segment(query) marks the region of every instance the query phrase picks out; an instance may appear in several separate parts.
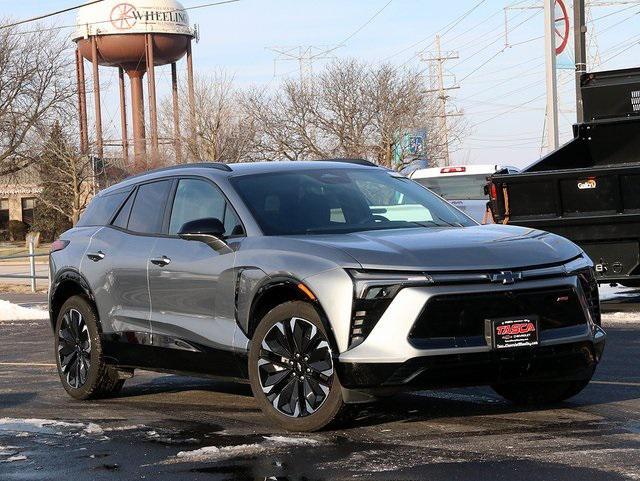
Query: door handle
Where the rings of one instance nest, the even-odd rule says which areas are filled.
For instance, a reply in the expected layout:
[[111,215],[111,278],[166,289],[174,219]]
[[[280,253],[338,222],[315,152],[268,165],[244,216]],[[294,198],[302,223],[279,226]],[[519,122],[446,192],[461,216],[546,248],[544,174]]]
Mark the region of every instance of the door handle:
[[99,262],[101,261],[105,258],[105,254],[101,251],[96,252],[98,253],[89,253],[88,252],[87,257],[94,262]]
[[150,259],[150,262],[155,265],[161,267],[165,267],[171,263],[171,259],[166,256],[161,256],[163,257]]

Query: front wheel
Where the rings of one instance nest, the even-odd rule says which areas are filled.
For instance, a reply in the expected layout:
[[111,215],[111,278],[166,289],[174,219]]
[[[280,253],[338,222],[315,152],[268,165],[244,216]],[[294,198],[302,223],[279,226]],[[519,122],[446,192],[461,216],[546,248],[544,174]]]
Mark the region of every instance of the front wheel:
[[538,406],[557,403],[564,401],[579,394],[589,383],[590,379],[576,381],[560,381],[538,382],[514,382],[491,386],[495,392],[516,405],[533,406]]
[[249,354],[249,376],[253,393],[262,411],[272,420],[286,430],[302,432],[316,431],[324,428],[336,420],[344,409],[341,385],[335,373],[333,355],[326,330],[317,311],[311,304],[304,302],[288,302],[273,309],[262,319],[253,337]]

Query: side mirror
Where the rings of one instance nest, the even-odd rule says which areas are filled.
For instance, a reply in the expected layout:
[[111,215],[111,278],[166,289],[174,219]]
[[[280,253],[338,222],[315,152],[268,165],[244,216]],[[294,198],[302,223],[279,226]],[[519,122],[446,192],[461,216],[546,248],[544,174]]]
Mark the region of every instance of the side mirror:
[[216,218],[204,218],[188,222],[184,224],[178,233],[179,237],[185,240],[199,241],[206,242],[223,240],[225,232],[225,228],[222,222]]

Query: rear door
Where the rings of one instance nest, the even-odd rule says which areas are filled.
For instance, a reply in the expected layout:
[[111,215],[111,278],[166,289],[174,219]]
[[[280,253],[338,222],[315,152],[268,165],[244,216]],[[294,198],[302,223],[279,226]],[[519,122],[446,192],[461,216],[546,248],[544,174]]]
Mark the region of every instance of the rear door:
[[147,263],[157,236],[162,228],[166,203],[172,184],[172,180],[163,180],[140,185],[136,191],[132,192],[110,225],[100,230],[93,238],[83,261],[83,272],[90,277],[97,303],[104,333],[110,341],[147,345],[151,343],[149,318],[151,309],[147,278]]
[[[153,249],[148,267],[152,309],[151,320],[154,341],[169,347],[206,355],[216,361],[201,365],[171,366],[190,371],[204,370],[215,373],[229,375],[236,366],[233,350],[233,338],[236,327],[234,316],[235,284],[234,268],[235,248],[244,231],[237,215],[218,187],[206,178],[182,178],[177,181],[166,226],[166,235],[157,239]],[[217,218],[225,225],[228,248],[215,249],[204,242],[183,240],[177,235],[183,225],[191,221],[204,218]]]

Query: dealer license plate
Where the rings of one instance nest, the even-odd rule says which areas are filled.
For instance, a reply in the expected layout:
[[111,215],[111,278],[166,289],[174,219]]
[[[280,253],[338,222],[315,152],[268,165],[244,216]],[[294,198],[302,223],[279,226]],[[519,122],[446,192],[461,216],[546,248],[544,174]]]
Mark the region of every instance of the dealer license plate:
[[486,323],[488,338],[490,337],[494,349],[506,349],[537,346],[539,343],[539,322],[537,316],[523,316],[515,318],[509,318],[489,320]]

